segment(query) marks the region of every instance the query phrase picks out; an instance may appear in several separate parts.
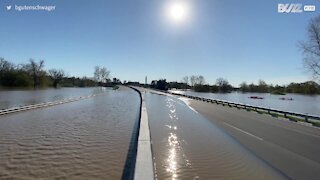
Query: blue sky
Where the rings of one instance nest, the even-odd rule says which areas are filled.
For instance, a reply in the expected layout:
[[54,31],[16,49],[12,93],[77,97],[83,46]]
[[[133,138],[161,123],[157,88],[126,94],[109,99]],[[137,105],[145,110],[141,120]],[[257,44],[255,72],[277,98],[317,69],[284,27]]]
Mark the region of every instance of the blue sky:
[[[126,80],[143,82],[146,75],[149,80],[154,79],[165,78],[170,81],[176,80],[180,81],[184,75],[203,75],[208,83],[214,83],[218,77],[223,77],[228,79],[230,83],[236,86],[245,81],[249,83],[264,79],[267,83],[280,84],[285,84],[292,81],[299,82],[311,79],[310,75],[303,69],[301,52],[297,45],[299,40],[305,40],[307,36],[306,29],[309,19],[319,14],[320,1],[316,0],[293,1],[265,0],[244,0],[240,1],[232,0],[181,0],[189,2],[190,8],[190,17],[182,24],[171,24],[165,16],[164,6],[171,0],[92,0],[88,1],[76,0],[0,0],[0,56],[16,63],[25,63],[30,58],[45,60],[47,69],[52,68],[63,68],[70,76],[93,76],[94,65],[104,66],[111,70],[111,76]],[[294,14],[278,14],[277,9],[277,3],[299,3],[316,5],[316,12],[306,12]],[[5,5],[38,5],[56,5],[56,10],[51,12],[29,11],[7,11]]]

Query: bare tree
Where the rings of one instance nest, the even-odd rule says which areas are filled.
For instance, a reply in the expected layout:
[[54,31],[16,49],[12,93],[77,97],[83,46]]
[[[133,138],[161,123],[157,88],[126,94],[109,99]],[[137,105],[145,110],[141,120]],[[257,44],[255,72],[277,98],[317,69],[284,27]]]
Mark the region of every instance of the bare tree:
[[200,74],[197,78],[197,84],[200,85],[204,85],[205,84],[205,80],[203,76],[201,75]]
[[14,67],[14,65],[8,61],[3,58],[0,58],[0,73],[6,72],[12,70]]
[[232,87],[226,79],[222,78],[218,78],[216,81],[216,85],[218,86],[220,92],[227,92],[232,90]]
[[105,82],[106,80],[110,78],[110,71],[106,69],[108,68],[103,67],[99,69],[101,70],[100,71],[101,81]]
[[224,86],[223,85],[228,83],[228,81],[223,78],[219,77],[221,78],[217,78],[216,81],[216,85],[220,86]]
[[197,77],[193,75],[191,77],[190,75],[190,80],[191,86],[194,86],[195,85],[197,81]]
[[240,86],[240,90],[243,92],[245,92],[249,91],[249,87],[246,82],[242,82],[239,86]]
[[304,55],[304,62],[305,68],[311,72],[317,80],[318,79],[320,78],[320,15],[316,17],[312,19],[311,18],[309,25],[307,29],[308,35],[308,40],[304,42],[299,42],[300,46],[303,51]]
[[36,88],[40,85],[41,77],[44,76],[45,72],[43,71],[44,65],[44,60],[39,60],[41,61],[37,62],[33,59],[30,59],[30,64],[28,64],[27,63],[26,68],[32,77],[34,86],[34,88]]
[[107,82],[107,81],[110,77],[110,71],[108,70],[106,69],[108,68],[96,66],[95,67],[94,77],[97,82],[101,84],[103,82]]
[[189,77],[188,76],[184,76],[182,79],[182,83],[188,84],[189,82]]
[[182,79],[182,83],[186,84],[185,85],[185,89],[187,89],[189,81],[189,77],[188,76],[184,76]]
[[97,82],[100,82],[101,80],[100,67],[99,66],[95,66],[94,77]]
[[53,81],[53,85],[56,89],[58,85],[65,76],[65,72],[61,69],[60,70],[56,69],[51,69],[47,72],[49,72],[49,74],[51,77]]

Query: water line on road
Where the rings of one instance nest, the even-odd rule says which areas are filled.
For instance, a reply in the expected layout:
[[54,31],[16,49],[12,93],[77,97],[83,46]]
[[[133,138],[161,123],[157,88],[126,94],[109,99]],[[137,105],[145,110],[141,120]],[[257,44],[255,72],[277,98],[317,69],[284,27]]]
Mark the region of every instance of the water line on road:
[[198,113],[194,108],[190,106],[190,99],[182,97],[177,98],[179,99],[187,105],[190,109],[196,113]]

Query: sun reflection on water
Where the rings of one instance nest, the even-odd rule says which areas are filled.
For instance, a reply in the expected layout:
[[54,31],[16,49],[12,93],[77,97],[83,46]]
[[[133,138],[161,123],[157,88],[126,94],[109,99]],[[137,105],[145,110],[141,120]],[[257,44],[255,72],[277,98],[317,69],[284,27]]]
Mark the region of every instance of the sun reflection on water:
[[167,106],[169,109],[168,115],[169,115],[170,120],[172,120],[174,121],[170,121],[168,125],[166,125],[169,129],[172,132],[169,132],[168,137],[168,147],[169,145],[168,154],[166,171],[171,174],[172,179],[176,179],[178,177],[177,173],[178,167],[177,157],[179,152],[179,141],[176,133],[177,127],[175,123],[176,119],[177,121],[178,119],[176,112],[176,108],[173,102],[174,102],[171,98],[167,99]]
[[168,139],[169,149],[169,153],[167,161],[168,163],[167,172],[171,173],[172,175],[172,179],[175,179],[177,176],[177,149],[179,146],[179,142],[176,134],[172,133],[170,133]]
[[190,159],[189,161],[183,149],[182,144],[186,143],[184,139],[179,138],[179,133],[181,132],[181,128],[180,127],[178,128],[179,124],[179,120],[178,111],[176,107],[176,103],[178,102],[170,98],[166,98],[166,105],[168,109],[168,114],[167,114],[169,118],[167,119],[166,124],[168,134],[167,135],[167,149],[168,147],[167,154],[165,160],[165,169],[169,178],[174,180],[177,179],[181,179],[182,177],[180,176],[181,170],[186,168],[191,169],[192,169],[192,165]]

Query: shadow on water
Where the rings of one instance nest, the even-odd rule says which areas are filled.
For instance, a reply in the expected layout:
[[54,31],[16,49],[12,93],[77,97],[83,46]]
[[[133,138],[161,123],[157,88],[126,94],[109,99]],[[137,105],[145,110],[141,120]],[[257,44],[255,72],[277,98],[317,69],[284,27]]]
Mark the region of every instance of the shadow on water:
[[132,133],[129,146],[125,164],[123,170],[121,179],[124,180],[130,180],[134,179],[135,163],[136,162],[137,150],[138,141],[140,126],[141,113],[142,103],[142,98],[141,93],[137,90],[133,88],[130,89],[132,89],[138,93],[140,98],[140,103],[139,114],[135,122]]

